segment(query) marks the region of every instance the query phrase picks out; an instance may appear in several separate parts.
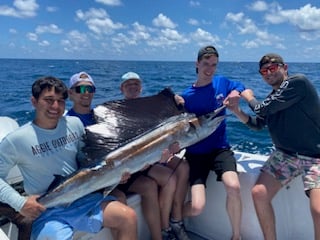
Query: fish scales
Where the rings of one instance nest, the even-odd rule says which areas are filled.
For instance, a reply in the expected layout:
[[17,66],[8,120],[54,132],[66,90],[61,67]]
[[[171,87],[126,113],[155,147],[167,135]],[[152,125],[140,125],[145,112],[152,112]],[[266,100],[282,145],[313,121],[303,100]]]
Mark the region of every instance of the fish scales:
[[[208,136],[216,130],[220,124],[225,118],[225,116],[216,117],[217,112],[198,117],[189,113],[184,113],[174,116],[148,132],[140,135],[122,146],[109,153],[94,167],[85,169],[81,169],[55,189],[51,190],[39,198],[40,203],[47,207],[52,207],[62,205],[67,205],[84,196],[97,190],[105,188],[108,194],[120,181],[122,174],[126,172],[134,173],[140,170],[145,166],[149,164],[153,164],[159,160],[163,150],[169,146],[172,142],[178,142],[181,148],[187,147],[203,139]],[[96,128],[92,124],[92,128],[88,127],[88,130]]]

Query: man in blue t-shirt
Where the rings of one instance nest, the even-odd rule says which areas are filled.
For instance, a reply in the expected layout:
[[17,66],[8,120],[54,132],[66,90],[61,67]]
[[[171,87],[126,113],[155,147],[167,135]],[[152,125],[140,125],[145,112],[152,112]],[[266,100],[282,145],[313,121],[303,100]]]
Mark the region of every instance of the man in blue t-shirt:
[[[241,217],[242,207],[240,193],[240,185],[236,165],[236,160],[227,140],[225,119],[215,132],[203,140],[191,146],[186,149],[186,157],[190,166],[190,175],[189,179],[191,188],[191,201],[185,205],[184,216],[195,216],[200,214],[204,209],[206,196],[205,191],[206,183],[210,170],[214,171],[217,175],[217,180],[223,182],[226,189],[227,196],[226,205],[232,228],[232,240],[236,240],[241,238],[240,233]],[[211,112],[227,103],[230,104],[237,99],[240,98],[240,94],[245,88],[241,83],[229,80],[225,77],[215,74],[219,59],[219,55],[215,47],[211,46],[206,46],[199,50],[196,64],[197,80],[181,94],[185,101],[184,105],[186,110],[197,115],[202,115]],[[226,114],[224,110],[219,114]]]

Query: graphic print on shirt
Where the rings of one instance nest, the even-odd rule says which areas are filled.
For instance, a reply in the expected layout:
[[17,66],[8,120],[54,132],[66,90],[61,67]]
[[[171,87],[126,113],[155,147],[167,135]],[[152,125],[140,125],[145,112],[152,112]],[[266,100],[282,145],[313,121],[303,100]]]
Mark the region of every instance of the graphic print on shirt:
[[260,113],[260,110],[269,105],[274,101],[282,102],[286,102],[285,101],[283,98],[283,92],[289,89],[288,87],[289,85],[289,81],[283,81],[280,86],[276,91],[272,93],[260,104],[256,105],[254,109],[255,113]]
[[53,139],[50,141],[43,142],[36,145],[31,146],[32,152],[34,156],[41,155],[45,155],[47,156],[53,154],[61,149],[65,147],[69,144],[73,144],[75,142],[79,141],[80,137],[77,132],[71,132],[70,134],[60,137],[56,139]]
[[225,98],[223,94],[221,93],[219,94],[217,94],[215,98],[216,98],[216,106],[217,104],[216,108],[218,108],[222,106],[223,104],[223,102]]

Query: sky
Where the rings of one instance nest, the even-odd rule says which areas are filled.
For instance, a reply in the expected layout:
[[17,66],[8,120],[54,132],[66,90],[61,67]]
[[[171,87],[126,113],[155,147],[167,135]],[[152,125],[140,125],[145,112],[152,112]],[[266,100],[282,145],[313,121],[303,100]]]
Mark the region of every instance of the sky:
[[195,61],[199,48],[209,44],[217,47],[220,57],[220,61],[233,61],[256,62],[266,53],[273,52],[280,54],[288,62],[320,62],[320,0],[251,1],[245,0],[125,0],[0,0],[0,58],[57,59],[133,60],[162,61]]

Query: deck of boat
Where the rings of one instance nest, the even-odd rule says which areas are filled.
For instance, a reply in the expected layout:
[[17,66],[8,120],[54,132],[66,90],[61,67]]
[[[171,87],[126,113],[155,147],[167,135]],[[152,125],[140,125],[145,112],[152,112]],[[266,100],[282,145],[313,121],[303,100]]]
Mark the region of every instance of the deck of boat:
[[[313,239],[313,225],[309,207],[309,199],[303,194],[303,186],[301,178],[296,178],[287,187],[282,189],[276,196],[273,201],[277,223],[277,236],[279,240],[290,240]],[[206,205],[204,211],[199,216],[185,219],[185,224],[191,240],[226,240],[231,238],[231,229],[229,220],[226,212],[225,205],[226,194],[222,182],[217,182],[215,173],[211,172],[208,177],[207,186]],[[241,230],[242,238],[248,240],[258,240],[263,239],[262,235],[253,205],[250,191],[259,173],[260,168],[266,159],[266,156],[236,152],[236,156],[238,163],[239,177],[241,185],[241,192],[243,207],[242,223]],[[146,240],[150,239],[149,231],[142,214],[139,195],[133,195],[128,198],[128,204],[136,210],[138,217],[138,228],[139,240]],[[74,239],[77,240],[91,240],[112,239],[108,229],[104,229],[97,234],[90,234],[77,232]],[[14,225],[7,224],[0,227],[0,240],[16,240],[16,229]],[[2,237],[1,232],[2,228],[6,235]]]

